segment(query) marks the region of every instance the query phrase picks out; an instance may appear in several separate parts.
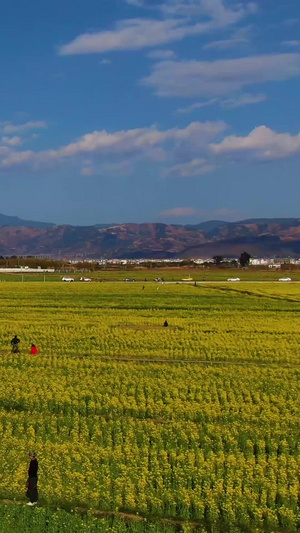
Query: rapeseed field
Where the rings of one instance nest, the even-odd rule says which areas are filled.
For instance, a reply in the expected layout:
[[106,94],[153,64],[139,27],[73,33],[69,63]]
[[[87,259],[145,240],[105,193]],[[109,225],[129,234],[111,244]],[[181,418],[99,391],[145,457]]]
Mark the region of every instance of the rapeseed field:
[[[3,283],[0,287],[0,448],[2,460],[0,470],[0,523],[26,531],[87,531],[170,532],[174,530],[208,532],[297,532],[300,524],[299,499],[300,410],[299,395],[300,359],[300,289],[298,285],[258,284],[201,285],[122,283],[63,284],[54,283]],[[25,487],[29,448],[35,450],[39,461],[40,507],[31,510],[11,503],[25,501]],[[21,340],[19,354],[10,354],[10,340],[16,333]],[[29,355],[31,342],[39,347],[39,356]],[[115,514],[100,519],[96,511]],[[76,508],[88,515],[68,512]],[[146,520],[132,521],[133,515]],[[170,327],[162,327],[166,319]]]

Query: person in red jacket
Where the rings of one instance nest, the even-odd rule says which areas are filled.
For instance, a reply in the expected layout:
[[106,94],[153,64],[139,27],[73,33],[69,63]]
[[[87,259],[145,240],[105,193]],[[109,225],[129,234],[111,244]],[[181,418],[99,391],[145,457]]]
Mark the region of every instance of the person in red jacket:
[[33,343],[31,346],[31,354],[33,355],[37,355],[38,353],[38,349]]

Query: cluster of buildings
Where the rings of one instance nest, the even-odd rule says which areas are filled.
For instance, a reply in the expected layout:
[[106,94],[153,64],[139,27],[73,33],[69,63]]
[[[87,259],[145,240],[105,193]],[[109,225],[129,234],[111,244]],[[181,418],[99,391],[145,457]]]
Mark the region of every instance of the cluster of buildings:
[[52,268],[42,269],[41,267],[35,268],[31,268],[27,266],[19,266],[21,267],[4,268],[0,268],[1,273],[15,273],[19,274],[26,273],[54,273],[56,269]]
[[[180,266],[181,264],[192,263],[196,265],[200,265],[215,264],[214,258],[210,257],[206,258],[201,258],[183,259],[179,258],[165,259],[94,259],[85,259],[84,263],[96,263],[100,266],[114,266],[118,267],[127,266],[143,266],[146,264],[151,266],[151,264],[164,266],[173,265]],[[300,265],[300,258],[283,258],[251,258],[249,265],[252,266],[262,266],[272,268],[280,268],[282,264],[293,265]],[[238,262],[237,258],[223,258],[220,264],[224,263],[228,265],[230,263]],[[69,261],[69,263],[75,265],[80,262],[77,258]]]
[[[84,264],[96,265],[101,268],[134,268],[139,266],[156,267],[180,266],[193,265],[206,267],[216,264],[214,258],[207,258],[183,259],[176,258],[172,259],[85,259]],[[271,269],[280,269],[284,265],[290,266],[291,265],[300,266],[300,258],[251,258],[248,266],[259,267],[267,267]],[[4,268],[0,269],[2,273],[53,273],[58,268],[49,268],[42,268],[40,267],[34,268],[26,266],[19,266]],[[223,258],[218,265],[222,267],[235,266],[239,265],[237,258]],[[72,266],[76,268],[77,264],[82,263],[83,260],[73,259],[64,261],[64,267],[59,266],[59,269],[64,268],[68,265]]]
[[253,266],[267,266],[270,268],[275,268],[273,269],[280,268],[283,264],[294,265],[300,265],[300,259],[296,258],[251,258],[250,261],[250,265]]

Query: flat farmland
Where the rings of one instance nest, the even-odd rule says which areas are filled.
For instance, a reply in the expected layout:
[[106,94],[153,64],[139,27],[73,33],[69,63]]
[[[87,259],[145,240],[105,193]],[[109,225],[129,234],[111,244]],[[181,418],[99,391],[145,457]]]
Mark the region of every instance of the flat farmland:
[[278,282],[281,277],[289,277],[294,281],[300,281],[300,270],[297,266],[287,265],[282,269],[271,269],[256,267],[244,268],[220,268],[213,266],[208,268],[200,266],[182,267],[180,266],[160,268],[156,266],[152,268],[146,267],[133,267],[132,265],[124,266],[117,268],[103,268],[103,270],[89,271],[80,271],[64,270],[47,273],[40,272],[30,273],[23,269],[16,273],[7,273],[0,269],[0,282],[14,281],[15,282],[30,282],[34,281],[47,282],[57,282],[61,281],[63,276],[70,276],[74,278],[75,282],[79,281],[81,276],[91,278],[93,282],[112,282],[123,281],[127,278],[148,284],[158,278],[163,279],[167,282],[179,282],[190,277],[194,281],[202,282],[223,281],[233,277],[238,277],[244,282],[269,281]]
[[[140,532],[153,531],[246,532],[294,532],[299,529],[300,301],[300,285],[294,284],[243,283],[198,285],[114,283],[4,283],[0,285],[0,424],[1,428],[0,517],[7,530],[22,523],[23,531],[133,531]],[[24,501],[28,449],[34,448],[40,463],[40,508],[30,509],[11,503]],[[21,354],[10,354],[10,340],[15,333],[21,340]],[[35,343],[41,352],[38,356],[29,356],[30,343]],[[162,327],[166,319],[170,327]]]

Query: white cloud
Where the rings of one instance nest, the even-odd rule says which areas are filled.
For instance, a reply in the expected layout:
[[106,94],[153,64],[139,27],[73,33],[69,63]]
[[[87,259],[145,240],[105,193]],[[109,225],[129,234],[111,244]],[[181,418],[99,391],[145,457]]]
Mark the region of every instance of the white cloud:
[[[159,130],[155,127],[121,131],[110,133],[106,131],[97,131],[84,135],[78,140],[55,150],[47,150],[38,152],[32,151],[14,151],[6,154],[0,163],[1,168],[7,168],[22,164],[27,164],[34,168],[38,168],[82,156],[88,156],[109,157],[122,156],[122,154],[137,155],[155,162],[165,160],[165,153],[177,152],[180,148],[184,151],[198,150],[219,134],[224,132],[227,126],[223,121],[211,122],[193,122],[185,128],[175,128],[167,130]],[[83,167],[92,166],[84,164]]]
[[300,40],[290,40],[288,41],[282,41],[282,43],[284,46],[299,47],[300,45]]
[[300,76],[300,54],[288,54],[266,55],[214,61],[184,61],[180,62],[172,61],[165,61],[157,63],[154,67],[150,76],[142,80],[142,84],[154,87],[157,95],[165,97],[192,97],[207,96],[211,97],[230,94],[240,91],[243,87],[272,81],[281,81]]
[[217,168],[216,166],[208,162],[204,159],[194,159],[186,163],[179,164],[171,166],[170,168],[166,169],[164,173],[164,177],[178,177],[182,178],[191,177],[202,175],[211,172]]
[[237,152],[253,152],[256,157],[260,159],[276,159],[288,157],[300,152],[300,133],[296,135],[292,135],[288,133],[278,133],[265,126],[259,126],[250,132],[249,136],[241,137],[233,135],[225,137],[221,143],[217,144],[211,144],[211,151],[215,154],[219,154]]
[[178,207],[173,209],[165,210],[158,215],[164,217],[169,218],[176,217],[181,218],[195,216],[199,215],[198,214],[199,210],[195,209],[191,207]]
[[249,40],[242,38],[238,39],[229,39],[214,41],[210,42],[203,46],[203,49],[209,50],[210,49],[225,49],[234,47],[241,44],[249,42]]
[[105,65],[111,64],[111,60],[107,58],[106,58],[102,60],[101,59],[100,64]]
[[28,122],[21,124],[14,124],[10,122],[4,122],[0,123],[0,127],[6,135],[7,134],[12,134],[18,132],[25,132],[38,129],[43,129],[47,128],[47,123],[44,121],[28,121]]
[[21,137],[17,136],[10,137],[6,136],[4,136],[1,138],[1,142],[6,145],[13,147],[21,145],[22,143]]
[[218,104],[220,100],[217,98],[213,98],[206,101],[200,102],[198,102],[186,107],[177,109],[175,113],[178,114],[187,114],[192,112],[197,109],[199,109],[213,105]]
[[226,208],[221,208],[212,210],[204,209],[199,209],[191,207],[178,207],[166,210],[165,210],[157,215],[164,218],[179,218],[196,217],[199,219],[203,220],[220,219],[230,221],[237,220],[245,215],[242,211]]
[[175,113],[178,114],[187,114],[201,108],[219,104],[223,109],[230,109],[242,107],[247,105],[251,105],[263,102],[267,100],[267,96],[264,94],[254,94],[246,93],[244,94],[237,95],[231,98],[224,99],[220,98],[212,98],[206,101],[198,102],[186,107],[177,109]]
[[226,49],[238,46],[242,44],[248,43],[250,40],[251,31],[252,27],[247,25],[246,27],[238,28],[229,39],[225,39],[211,42],[203,46],[203,49]]
[[232,98],[225,99],[221,101],[221,107],[225,108],[226,109],[230,109],[237,108],[249,105],[257,104],[263,102],[267,100],[267,96],[264,94],[255,94],[245,93]]
[[147,56],[148,57],[152,59],[172,59],[176,57],[176,56],[173,50],[170,50],[158,49],[148,53]]
[[[84,33],[78,36],[72,41],[59,48],[59,54],[64,55],[98,53],[104,53],[108,51],[127,50],[136,50],[144,48],[158,46],[173,41],[177,41],[189,36],[200,34],[234,25],[250,13],[253,13],[255,4],[251,3],[243,5],[239,3],[231,9],[225,7],[222,0],[200,0],[200,2],[189,2],[187,6],[184,2],[166,3],[161,5],[161,10],[172,15],[184,15],[184,18],[167,18],[163,20],[139,18],[120,21],[116,24],[116,29],[94,33]],[[186,17],[194,11],[195,6],[198,15],[204,16],[204,20],[193,23]]]
[[110,163],[107,163],[94,165],[92,160],[87,160],[83,161],[83,165],[81,169],[81,175],[86,176],[92,176],[97,175],[115,177],[121,177],[125,176],[129,174],[133,171],[133,165],[134,159],[128,159],[122,160]]
[[189,140],[193,142],[198,141],[202,138],[208,138],[224,131],[227,127],[224,122],[206,122],[205,123],[195,122],[183,129],[175,128],[163,131],[157,130],[156,127],[122,131],[111,134],[105,131],[96,131],[90,134],[87,134],[77,141],[61,148],[55,152],[61,157],[69,157],[81,153],[85,153],[98,151],[107,152],[133,152],[133,151],[151,148],[160,145],[169,140],[178,141],[182,141]]
[[232,3],[231,8],[225,6],[223,0],[167,0],[160,5],[160,10],[167,15],[178,16],[209,16],[215,20],[222,21],[222,24],[228,23],[232,18],[237,16],[242,19],[247,14],[252,14],[257,12],[257,4],[254,2]]
[[178,20],[170,20],[162,21],[147,19],[132,19],[119,24],[118,30],[112,31],[107,31],[91,34],[82,34],[76,38],[70,43],[61,47],[60,52],[62,55],[95,53],[101,53],[109,51],[122,50],[134,50],[166,43],[170,41],[182,39],[185,35],[192,34],[194,30],[194,26],[188,26]]
[[181,39],[188,33],[193,31],[194,26],[188,26],[181,21],[177,20],[168,20],[162,21],[150,19],[129,19],[119,23],[116,30],[82,34],[68,44],[64,45],[60,48],[60,54],[65,55],[95,53],[103,53],[108,51],[125,50],[134,50],[166,43],[173,40]]
[[2,168],[23,164],[23,163],[34,162],[35,153],[31,151],[24,151],[22,152],[10,152],[2,161]]

